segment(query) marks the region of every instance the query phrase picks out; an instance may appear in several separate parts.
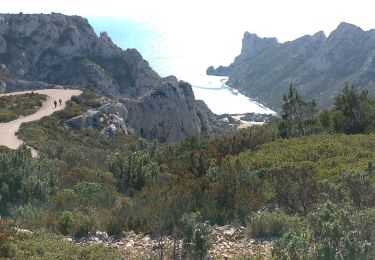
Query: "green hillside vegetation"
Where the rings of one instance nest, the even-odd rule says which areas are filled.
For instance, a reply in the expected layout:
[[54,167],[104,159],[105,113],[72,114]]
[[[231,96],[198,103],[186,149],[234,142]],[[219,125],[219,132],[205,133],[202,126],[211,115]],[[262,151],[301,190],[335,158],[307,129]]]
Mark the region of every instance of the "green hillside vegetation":
[[32,92],[33,93],[29,93],[18,95],[4,96],[0,97],[0,123],[11,121],[21,116],[25,116],[30,115],[36,112],[42,105],[42,104],[46,99],[46,95],[44,95]]
[[[374,100],[368,98],[366,93],[347,87],[336,99],[334,110],[318,113],[314,102],[303,101],[292,86],[284,98],[282,118],[267,125],[213,136],[193,136],[172,144],[161,144],[154,142],[147,142],[134,135],[119,134],[115,139],[104,138],[97,129],[73,130],[66,127],[66,120],[100,104],[100,98],[87,92],[69,102],[65,109],[39,121],[23,124],[19,132],[20,137],[29,145],[40,151],[40,159],[32,159],[30,152],[25,146],[15,151],[0,150],[0,213],[2,217],[13,222],[0,229],[0,255],[4,257],[17,257],[26,252],[37,252],[41,249],[46,257],[63,252],[67,258],[79,253],[83,258],[90,258],[97,249],[98,255],[105,252],[116,254],[111,248],[96,247],[93,251],[63,242],[59,237],[63,235],[77,237],[87,236],[99,229],[114,235],[121,235],[122,231],[132,230],[158,236],[167,235],[184,240],[183,255],[203,258],[209,247],[207,225],[241,224],[246,226],[250,237],[270,239],[277,239],[272,253],[276,259],[298,259],[303,256],[310,259],[372,259],[375,255],[375,219],[374,215],[375,195],[374,161],[375,157],[375,136],[373,132]],[[35,235],[24,239],[11,234],[11,225],[35,231]],[[40,249],[33,248],[40,243],[48,243]]]

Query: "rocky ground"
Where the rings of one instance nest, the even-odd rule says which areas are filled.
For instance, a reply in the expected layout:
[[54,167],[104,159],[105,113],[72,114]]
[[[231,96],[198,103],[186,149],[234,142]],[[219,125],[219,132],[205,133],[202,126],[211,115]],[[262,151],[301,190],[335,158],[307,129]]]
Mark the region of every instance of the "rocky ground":
[[[113,237],[109,237],[106,232],[98,232],[93,236],[76,240],[69,238],[64,239],[76,243],[93,243],[102,243],[108,246],[113,246],[117,248],[124,259],[160,259],[162,254],[164,259],[172,259],[174,250],[176,253],[176,258],[180,259],[178,253],[183,241],[175,241],[171,238],[166,236],[161,238],[155,237],[148,235],[137,234],[133,231],[125,232],[123,238],[117,239]],[[263,259],[270,258],[271,255],[272,241],[260,241],[247,237],[245,227],[224,226],[215,226],[211,227],[211,242],[212,246],[209,252],[209,259],[250,259],[252,256],[258,259]]]

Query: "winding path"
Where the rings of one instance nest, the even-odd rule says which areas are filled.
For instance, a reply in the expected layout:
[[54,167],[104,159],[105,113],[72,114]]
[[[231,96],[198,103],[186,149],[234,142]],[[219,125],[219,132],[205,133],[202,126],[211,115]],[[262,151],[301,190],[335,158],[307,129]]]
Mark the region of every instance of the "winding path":
[[[12,149],[16,149],[24,142],[16,137],[16,134],[22,123],[29,122],[41,119],[43,117],[50,115],[56,111],[64,109],[66,105],[66,101],[70,100],[72,96],[79,95],[83,92],[79,90],[59,89],[44,89],[42,90],[32,90],[36,93],[47,95],[47,99],[43,103],[42,107],[35,113],[31,115],[19,118],[15,120],[5,123],[0,123],[0,145],[8,147]],[[25,94],[26,93],[31,93],[33,91],[23,91],[21,92],[16,92],[10,93],[0,94],[0,97],[4,96]],[[57,101],[61,98],[63,102],[61,106],[59,104],[55,109],[54,105],[54,101]],[[36,156],[36,151],[32,151],[34,156]]]

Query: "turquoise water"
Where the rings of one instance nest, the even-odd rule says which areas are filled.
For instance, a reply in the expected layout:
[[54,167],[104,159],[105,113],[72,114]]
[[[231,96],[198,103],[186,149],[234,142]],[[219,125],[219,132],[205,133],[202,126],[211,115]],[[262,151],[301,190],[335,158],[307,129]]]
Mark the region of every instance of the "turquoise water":
[[175,75],[180,79],[187,81],[193,85],[194,94],[196,98],[204,100],[208,106],[214,113],[219,114],[229,113],[232,114],[238,114],[250,112],[263,113],[272,113],[273,111],[263,106],[243,95],[225,85],[225,78],[205,75],[206,68],[211,65],[229,64],[240,51],[243,31],[239,31],[231,30],[229,34],[223,35],[218,28],[176,28],[167,24],[161,24],[133,21],[117,18],[104,18],[89,18],[90,23],[98,34],[102,31],[106,31],[116,45],[124,49],[129,48],[136,48],[150,64],[152,68],[162,76]]

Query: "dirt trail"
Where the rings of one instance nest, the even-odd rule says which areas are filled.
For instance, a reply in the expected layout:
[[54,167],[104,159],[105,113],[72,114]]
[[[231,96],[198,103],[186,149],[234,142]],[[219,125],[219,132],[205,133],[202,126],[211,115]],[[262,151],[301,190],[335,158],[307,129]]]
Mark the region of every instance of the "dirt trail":
[[[41,90],[32,90],[36,93],[47,95],[47,99],[43,103],[42,107],[35,113],[31,115],[19,118],[15,120],[5,123],[0,123],[0,145],[6,146],[12,149],[16,149],[24,142],[17,138],[16,133],[19,129],[21,124],[25,122],[29,122],[41,119],[43,117],[50,115],[56,111],[64,109],[66,105],[66,101],[70,100],[72,96],[79,95],[82,93],[80,90],[58,89],[45,89]],[[4,96],[15,95],[23,94],[32,92],[33,91],[24,91],[20,92],[16,92],[10,93],[0,94],[0,97]],[[54,106],[54,101],[57,101],[61,98],[63,102],[61,106],[58,104],[56,108]],[[33,151],[33,156],[36,156],[36,151]]]

